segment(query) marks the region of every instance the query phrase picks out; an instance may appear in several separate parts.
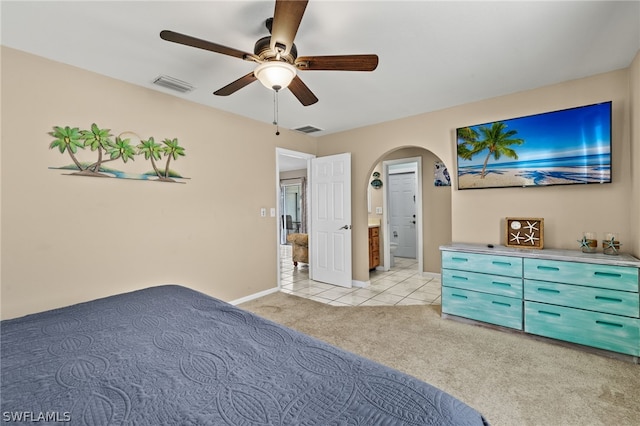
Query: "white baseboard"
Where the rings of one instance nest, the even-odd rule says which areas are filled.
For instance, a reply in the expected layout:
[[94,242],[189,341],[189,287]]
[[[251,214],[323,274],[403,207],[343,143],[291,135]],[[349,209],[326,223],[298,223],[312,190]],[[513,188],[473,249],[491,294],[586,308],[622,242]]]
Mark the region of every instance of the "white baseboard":
[[250,295],[228,302],[232,305],[237,305],[243,303],[260,298],[265,296],[279,291],[279,288],[275,287],[274,288]]
[[370,281],[364,281],[352,280],[352,287],[363,288],[365,288],[369,286],[370,285]]

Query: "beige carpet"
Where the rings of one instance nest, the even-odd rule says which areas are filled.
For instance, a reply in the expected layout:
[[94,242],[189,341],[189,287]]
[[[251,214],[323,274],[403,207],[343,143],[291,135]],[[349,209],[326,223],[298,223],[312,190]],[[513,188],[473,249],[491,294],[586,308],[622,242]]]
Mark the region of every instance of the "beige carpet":
[[480,411],[494,425],[640,425],[640,365],[633,364],[517,335],[440,318],[440,306],[335,307],[282,293],[275,293],[239,306],[261,316],[409,374],[436,386]]

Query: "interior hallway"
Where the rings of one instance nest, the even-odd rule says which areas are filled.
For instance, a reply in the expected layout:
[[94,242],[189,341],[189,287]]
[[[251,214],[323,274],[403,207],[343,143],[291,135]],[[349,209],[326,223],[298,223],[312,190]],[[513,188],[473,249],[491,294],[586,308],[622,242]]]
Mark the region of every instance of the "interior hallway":
[[366,288],[345,288],[309,280],[309,266],[300,262],[296,268],[291,260],[291,245],[281,245],[281,291],[290,294],[335,306],[379,306],[402,305],[441,305],[441,286],[440,277],[437,273],[432,276],[421,276],[417,270],[417,259],[396,258],[394,268],[389,271],[370,271],[370,278],[371,284]]

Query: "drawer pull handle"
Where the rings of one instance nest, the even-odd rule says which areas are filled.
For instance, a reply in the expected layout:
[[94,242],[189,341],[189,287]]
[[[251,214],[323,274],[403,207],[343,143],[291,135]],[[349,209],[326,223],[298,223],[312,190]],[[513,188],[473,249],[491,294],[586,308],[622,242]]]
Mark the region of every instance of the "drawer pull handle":
[[538,265],[537,268],[538,270],[549,271],[558,271],[561,269],[557,267],[546,266]]
[[452,279],[467,281],[468,281],[468,278],[466,277],[454,275],[453,274]]
[[453,293],[452,292],[451,296],[454,297],[465,299],[469,298],[467,296]]
[[621,324],[604,321],[598,320],[596,320],[596,324],[597,324],[605,326],[619,328],[623,328],[623,325]]
[[624,301],[622,299],[606,297],[602,296],[595,296],[595,299],[598,300],[610,302],[621,303]]
[[493,266],[494,265],[501,266],[510,266],[513,265],[509,262],[499,261],[492,261]]
[[492,300],[492,304],[498,305],[500,306],[511,307],[511,304],[501,302],[493,301]]
[[540,310],[538,310],[538,313],[544,315],[552,316],[556,317],[560,317],[561,315],[561,314],[553,312],[546,311]]
[[537,288],[538,292],[544,293],[548,293],[559,294],[560,292],[559,290],[553,289],[541,288]]
[[492,281],[492,284],[495,285],[505,287],[511,287],[511,284],[507,283],[498,282],[494,281]]
[[457,257],[452,257],[452,260],[455,261],[467,262],[468,260],[467,258]]
[[619,273],[613,273],[596,271],[595,273],[594,271],[594,275],[600,277],[619,278],[623,275]]

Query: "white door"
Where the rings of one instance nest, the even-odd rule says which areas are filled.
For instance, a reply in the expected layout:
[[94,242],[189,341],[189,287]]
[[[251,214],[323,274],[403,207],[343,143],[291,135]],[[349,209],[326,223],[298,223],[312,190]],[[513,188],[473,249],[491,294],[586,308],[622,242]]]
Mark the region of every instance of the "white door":
[[352,246],[351,223],[351,153],[345,153],[323,157],[311,159],[311,206],[310,269],[311,279],[322,282],[345,287],[352,287],[352,264],[351,254]]
[[395,255],[399,257],[416,258],[416,242],[417,238],[416,229],[416,172],[389,174],[389,210],[390,212],[389,225],[391,236],[391,242],[398,244]]

